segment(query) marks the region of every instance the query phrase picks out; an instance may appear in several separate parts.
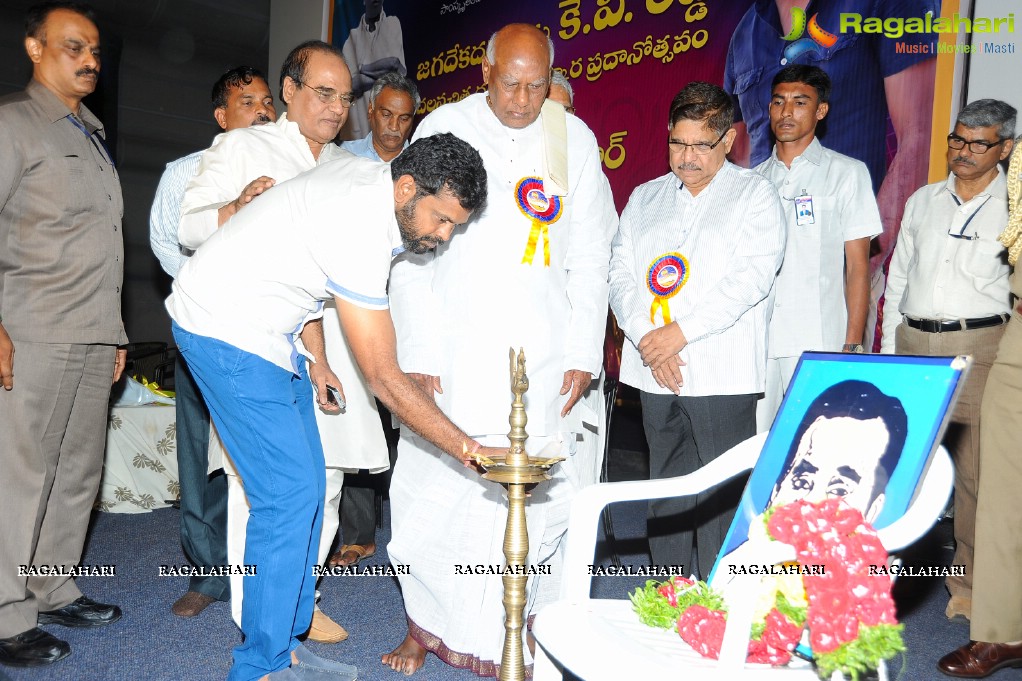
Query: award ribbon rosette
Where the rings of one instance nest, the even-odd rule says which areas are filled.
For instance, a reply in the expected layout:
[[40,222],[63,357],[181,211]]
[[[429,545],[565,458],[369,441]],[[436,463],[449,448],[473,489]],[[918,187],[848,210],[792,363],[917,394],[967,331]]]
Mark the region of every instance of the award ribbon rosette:
[[562,213],[562,203],[560,197],[555,195],[547,196],[543,190],[543,182],[540,178],[529,177],[519,180],[514,191],[517,204],[522,213],[531,220],[531,230],[523,257],[522,264],[532,264],[541,234],[543,241],[544,266],[549,267],[550,263],[549,230],[549,225],[557,221]]
[[650,312],[650,321],[655,323],[656,312],[660,309],[665,326],[672,323],[668,301],[685,285],[689,277],[689,265],[687,259],[679,253],[673,252],[656,257],[649,267],[647,275],[647,285],[654,298]]

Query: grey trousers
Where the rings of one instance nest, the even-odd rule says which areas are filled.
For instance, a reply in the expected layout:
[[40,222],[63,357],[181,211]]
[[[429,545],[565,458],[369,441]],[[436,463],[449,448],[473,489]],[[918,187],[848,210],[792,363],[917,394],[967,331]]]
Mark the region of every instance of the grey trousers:
[[[650,479],[660,479],[683,475],[693,472],[756,433],[756,394],[691,397],[640,392],[644,428],[650,451]],[[747,476],[742,476],[697,496],[656,500],[649,503],[647,524],[651,557],[654,565],[685,565],[687,571],[707,579],[734,515]],[[693,547],[697,547],[698,565],[692,564]]]
[[[180,537],[185,556],[196,567],[207,567],[227,565],[227,477],[222,470],[209,476],[209,414],[198,387],[185,361],[179,355],[175,368],[177,450],[180,490]],[[225,602],[230,599],[230,584],[228,576],[190,576],[188,589]]]
[[32,343],[15,338],[14,387],[10,392],[0,389],[0,519],[0,638],[10,637],[37,626],[37,613],[62,607],[82,596],[71,577],[55,576],[19,576],[18,566],[64,565],[73,566],[80,562],[91,510],[97,495],[102,472],[109,398],[115,358],[115,345],[100,345]]

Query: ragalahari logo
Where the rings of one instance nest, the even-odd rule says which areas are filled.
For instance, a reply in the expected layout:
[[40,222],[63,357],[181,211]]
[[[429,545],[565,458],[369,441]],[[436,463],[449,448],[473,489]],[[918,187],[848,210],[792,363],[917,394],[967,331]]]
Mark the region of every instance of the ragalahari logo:
[[[784,50],[780,65],[785,65],[793,61],[803,54],[814,52],[822,56],[820,48],[828,50],[834,46],[838,40],[838,36],[822,28],[818,22],[818,13],[813,15],[807,22],[805,10],[799,7],[791,7],[792,27],[788,34],[782,38],[790,43]],[[802,36],[808,29],[808,36]]]

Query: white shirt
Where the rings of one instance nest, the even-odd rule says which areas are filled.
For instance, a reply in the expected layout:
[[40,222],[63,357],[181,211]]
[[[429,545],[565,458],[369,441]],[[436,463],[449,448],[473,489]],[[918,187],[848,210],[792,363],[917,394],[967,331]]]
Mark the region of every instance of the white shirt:
[[562,198],[562,214],[549,227],[550,267],[545,267],[541,237],[532,264],[522,263],[534,222],[517,205],[515,188],[526,177],[542,178],[545,163],[542,117],[522,130],[504,127],[488,107],[483,93],[438,108],[419,124],[415,138],[449,130],[477,149],[486,166],[488,194],[485,210],[423,264],[400,258],[395,264],[391,282],[392,312],[398,334],[400,366],[406,371],[440,376],[444,393],[435,396],[442,411],[472,435],[508,432],[507,416],[510,405],[508,349],[525,348],[530,386],[527,398],[528,430],[533,436],[581,431],[581,402],[565,420],[558,416],[568,396],[559,395],[565,370],[580,370],[600,375],[607,310],[607,279],[611,239],[618,222],[609,185],[601,167],[595,137],[579,118],[567,116],[568,195]]
[[280,183],[323,162],[350,155],[331,142],[324,146],[317,161],[297,124],[288,120],[286,114],[282,114],[275,123],[236,129],[217,136],[210,148],[203,153],[198,169],[186,189],[181,206],[181,220],[177,239],[182,246],[193,249],[197,248],[218,229],[218,209],[236,199],[250,182],[265,174]]
[[663,254],[678,253],[688,261],[688,280],[668,302],[672,322],[677,322],[689,343],[681,352],[683,382],[681,395],[696,396],[755,393],[764,391],[769,294],[783,257],[785,238],[784,214],[774,187],[761,174],[726,163],[695,197],[672,172],[636,187],[621,216],[620,228],[613,244],[610,277],[610,304],[628,340],[624,345],[620,381],[649,393],[671,394],[666,388],[659,388],[648,367],[643,367],[637,347],[643,336],[664,323],[659,312],[651,322],[651,308],[655,299],[645,280],[653,262]]
[[270,189],[223,225],[181,268],[166,306],[172,319],[189,332],[219,340],[263,358],[289,371],[297,371],[295,338],[306,322],[322,315],[322,301],[337,296],[366,309],[387,309],[386,285],[395,248],[400,251],[401,240],[394,213],[393,186],[389,166],[354,157],[325,164]]
[[[967,202],[962,202],[955,192],[955,174],[950,174],[947,180],[928,185],[915,192],[908,200],[888,274],[881,352],[895,352],[895,330],[904,315],[918,319],[949,320],[986,317],[1012,311],[1006,248],[996,239],[1008,222],[1006,178],[998,165],[997,175],[983,191]],[[951,237],[949,233],[960,234],[979,237],[971,240]]]
[[[824,148],[815,137],[807,148],[792,161],[790,169],[776,157],[776,146],[771,157],[755,168],[777,187],[785,213],[787,236],[783,263],[776,280],[774,305],[769,328],[768,357],[794,357],[807,350],[840,351],[846,339],[847,311],[845,296],[845,242],[882,233],[882,224],[867,168],[862,162]],[[812,223],[799,225],[796,215],[796,197],[811,197]]]

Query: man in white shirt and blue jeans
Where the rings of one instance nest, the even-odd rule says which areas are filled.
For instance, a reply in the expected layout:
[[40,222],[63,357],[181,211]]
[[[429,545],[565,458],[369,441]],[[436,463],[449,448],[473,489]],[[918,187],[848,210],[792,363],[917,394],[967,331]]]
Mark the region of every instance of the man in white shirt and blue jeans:
[[883,226],[866,164],[822,146],[815,132],[828,113],[831,84],[829,76],[818,66],[788,65],[773,78],[769,111],[771,128],[776,140],[771,156],[754,169],[775,185],[785,211],[787,235],[784,260],[775,285],[775,296],[769,328],[765,394],[757,408],[758,432],[769,430],[803,351],[861,352],[869,302],[869,246],[871,238],[881,233]]
[[[762,176],[725,160],[735,138],[732,98],[716,85],[694,81],[684,88],[671,103],[668,141],[671,172],[637,187],[621,215],[619,232],[614,240],[610,271],[610,303],[625,336],[620,381],[641,390],[644,428],[650,446],[650,478],[666,478],[691,473],[756,432],[756,399],[764,388],[769,297],[784,252],[785,232],[784,214],[774,187]],[[697,498],[669,499],[650,502],[648,526],[653,564],[690,565],[694,538],[698,543],[698,573],[707,578],[732,518],[741,488],[732,486]]]
[[955,461],[955,507],[954,530],[957,547],[953,563],[965,566],[964,575],[947,577],[946,584],[951,596],[945,614],[950,618],[961,616],[971,620],[973,561],[980,448],[980,405],[986,381],[1011,312],[1010,271],[1005,247],[996,239],[1008,222],[1006,180],[999,163],[1011,154],[1017,111],[1005,102],[985,98],[966,105],[959,114],[953,132],[947,137],[949,178],[921,188],[908,200],[888,276],[881,352],[924,355],[971,355],[974,361],[957,403],[944,441]]
[[[215,232],[181,270],[167,303],[177,344],[196,379],[218,431],[242,476],[250,505],[244,562],[257,570],[247,578],[241,621],[244,643],[235,649],[229,681],[268,679],[354,679],[354,668],[320,659],[301,646],[296,638],[308,630],[312,615],[325,486],[324,459],[305,360],[295,342],[307,323],[323,314],[323,300],[333,299],[350,349],[374,394],[403,422],[469,468],[479,445],[443,416],[435,404],[397,365],[395,337],[388,309],[387,286],[392,258],[405,249],[423,253],[445,241],[486,199],[486,174],[477,151],[451,134],[419,139],[390,166],[350,156],[322,165],[274,187]],[[309,354],[321,357],[322,347],[313,347],[303,333]]]

